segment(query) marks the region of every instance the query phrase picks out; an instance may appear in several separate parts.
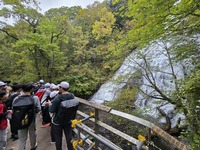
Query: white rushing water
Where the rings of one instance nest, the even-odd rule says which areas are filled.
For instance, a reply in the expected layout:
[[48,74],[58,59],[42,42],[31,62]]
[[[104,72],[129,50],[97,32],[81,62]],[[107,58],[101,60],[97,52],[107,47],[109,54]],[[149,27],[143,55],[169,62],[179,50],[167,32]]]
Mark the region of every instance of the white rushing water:
[[[149,47],[143,49],[139,52],[133,51],[125,60],[113,77],[113,78],[101,86],[99,90],[94,94],[90,101],[97,103],[102,103],[107,101],[111,101],[117,98],[118,95],[124,86],[129,82],[131,77],[134,73],[138,73],[139,70],[143,72],[143,74],[152,72],[152,76],[149,76],[152,81],[155,81],[157,87],[167,95],[170,96],[171,92],[175,89],[175,81],[172,75],[172,69],[171,69],[166,49],[167,49],[174,45],[167,42],[157,42],[152,43]],[[159,120],[161,123],[165,123],[165,118],[159,118],[159,113],[156,107],[160,106],[160,107],[171,119],[172,123],[172,127],[174,127],[176,123],[179,118],[185,119],[185,116],[182,114],[174,114],[174,106],[166,101],[156,99],[143,95],[145,94],[138,93],[137,99],[135,104],[138,108],[145,109],[144,113],[150,115],[154,118],[161,119]],[[176,77],[179,79],[183,78],[191,70],[191,66],[190,61],[186,60],[183,62],[178,62],[180,63],[173,62],[173,66]],[[146,93],[153,96],[157,96],[159,94],[151,87],[151,85],[147,79],[146,76],[142,76],[141,80],[141,84],[140,88]],[[147,68],[145,68],[146,62],[142,59],[140,53],[146,58],[149,67],[151,71],[149,72]],[[141,69],[142,66],[146,69]],[[189,68],[190,65],[190,70]]]

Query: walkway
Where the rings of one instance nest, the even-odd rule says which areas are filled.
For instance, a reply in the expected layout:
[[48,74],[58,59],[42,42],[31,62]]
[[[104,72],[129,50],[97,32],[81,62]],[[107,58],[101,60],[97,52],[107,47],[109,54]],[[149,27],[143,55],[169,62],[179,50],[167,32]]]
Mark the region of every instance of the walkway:
[[[39,114],[37,117],[37,125],[36,129],[38,146],[37,150],[55,150],[55,145],[50,144],[50,127],[43,128],[39,127],[41,126],[41,122],[42,120]],[[7,150],[14,149],[12,150],[17,150],[18,145],[18,141],[20,140],[13,141],[11,141],[13,140],[9,138],[11,137],[10,134],[10,129],[8,129],[8,137]],[[66,150],[66,143],[64,141],[65,138],[63,138],[63,150]],[[29,150],[30,150],[30,147],[29,140],[27,141],[27,145],[26,149]]]

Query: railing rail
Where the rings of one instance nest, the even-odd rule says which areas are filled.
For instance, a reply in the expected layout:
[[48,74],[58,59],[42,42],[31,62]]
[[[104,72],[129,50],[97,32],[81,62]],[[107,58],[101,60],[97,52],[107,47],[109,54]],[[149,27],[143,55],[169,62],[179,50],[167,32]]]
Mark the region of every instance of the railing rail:
[[[115,110],[110,107],[103,105],[94,103],[77,97],[77,98],[81,104],[88,106],[95,109],[95,117],[93,118],[89,118],[86,114],[80,111],[78,111],[78,114],[82,116],[87,118],[88,117],[88,120],[92,121],[95,125],[93,126],[95,127],[94,130],[95,135],[99,136],[99,127],[102,127],[119,136],[133,144],[137,146],[140,145],[141,145],[141,141],[130,136],[104,123],[99,120],[99,111],[103,111],[107,113],[121,117],[137,123],[147,128],[148,136],[148,140],[150,143],[151,139],[151,132],[152,132],[158,135],[158,136],[166,141],[175,148],[181,150],[187,150],[190,148],[166,132],[154,124],[148,121],[138,117],[119,111]],[[101,138],[97,137],[95,139],[95,148],[98,148],[99,146],[99,142],[101,142],[102,144]],[[148,147],[143,145],[144,146],[138,148],[138,149],[142,148],[145,149],[149,149]],[[82,127],[78,125],[80,129]]]

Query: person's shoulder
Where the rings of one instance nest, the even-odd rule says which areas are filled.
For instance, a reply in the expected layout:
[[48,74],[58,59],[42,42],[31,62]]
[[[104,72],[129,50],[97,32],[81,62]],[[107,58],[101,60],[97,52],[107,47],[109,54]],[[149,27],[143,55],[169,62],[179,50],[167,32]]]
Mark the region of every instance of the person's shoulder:
[[49,89],[45,89],[45,92],[50,95],[51,91]]
[[73,98],[76,96],[72,93],[69,93],[69,96]]
[[75,97],[73,93],[69,93],[65,94],[61,94],[64,99],[73,99]]
[[21,94],[18,93],[16,93],[12,94],[9,98],[11,100],[12,100]]
[[62,98],[60,95],[58,95],[54,97],[53,100],[53,101],[58,102],[60,102]]
[[38,96],[33,95],[32,98],[33,96],[34,100],[39,100]]
[[57,95],[54,99],[55,100],[61,100],[62,98],[62,94]]
[[14,100],[18,100],[26,98],[24,95],[17,95],[14,99]]

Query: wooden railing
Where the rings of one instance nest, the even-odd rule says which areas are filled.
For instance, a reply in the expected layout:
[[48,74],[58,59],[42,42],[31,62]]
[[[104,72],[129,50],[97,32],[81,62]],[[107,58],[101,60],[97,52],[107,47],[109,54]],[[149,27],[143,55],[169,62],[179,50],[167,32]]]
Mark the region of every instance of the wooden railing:
[[[181,150],[187,150],[190,148],[163,130],[161,128],[150,122],[135,116],[119,111],[115,110],[110,107],[103,105],[94,103],[77,97],[77,98],[81,104],[85,105],[90,108],[94,109],[95,114],[96,115],[92,118],[88,115],[80,111],[78,111],[78,115],[88,119],[89,120],[94,123],[94,134],[99,136],[93,139],[95,139],[95,148],[99,148],[99,142],[102,142],[101,139],[105,140],[107,142],[111,145],[110,149],[122,149],[111,141],[106,139],[100,135],[99,134],[99,127],[101,127],[109,131],[126,140],[136,146],[140,145],[141,141],[133,137],[106,124],[99,120],[99,115],[100,111],[101,111],[124,118],[125,118],[131,121],[139,124],[147,128],[148,138],[147,136],[147,140],[150,144],[151,140],[151,134],[152,132],[161,138],[166,141],[175,148]],[[82,139],[92,146],[93,142],[89,140],[86,136],[80,133],[81,128],[89,131],[93,130],[83,124],[77,128],[73,129],[79,136],[79,140],[80,140],[82,136]],[[147,146],[149,145],[142,145],[142,147],[136,147],[139,149],[149,149],[151,148]],[[113,145],[114,148],[112,148]],[[100,136],[100,141],[99,139]]]

